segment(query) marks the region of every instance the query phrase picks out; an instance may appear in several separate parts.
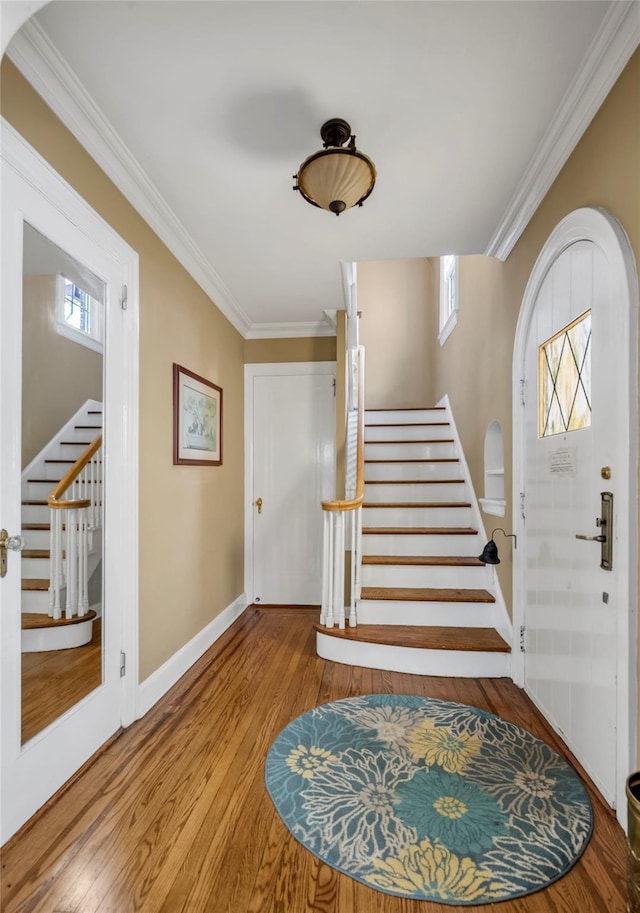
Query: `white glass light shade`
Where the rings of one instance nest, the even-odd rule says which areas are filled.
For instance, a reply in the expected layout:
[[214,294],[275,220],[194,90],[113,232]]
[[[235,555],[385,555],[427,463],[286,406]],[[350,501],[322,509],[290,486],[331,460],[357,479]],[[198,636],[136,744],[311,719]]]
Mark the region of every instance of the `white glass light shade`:
[[[337,213],[356,205],[365,199],[371,192],[375,183],[376,175],[375,166],[368,157],[357,151],[338,148],[332,148],[312,155],[301,165],[297,178],[299,190],[306,199],[319,207]],[[336,208],[335,203],[345,204]]]

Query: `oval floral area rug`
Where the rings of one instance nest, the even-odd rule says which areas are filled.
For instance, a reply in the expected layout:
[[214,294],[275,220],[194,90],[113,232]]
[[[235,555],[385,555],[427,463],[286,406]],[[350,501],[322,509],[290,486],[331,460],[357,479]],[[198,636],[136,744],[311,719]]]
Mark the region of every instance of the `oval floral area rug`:
[[536,891],[561,877],[576,861],[589,841],[592,825],[591,805],[577,773],[554,750],[525,730],[494,715],[469,706],[433,699],[399,695],[369,695],[337,701],[315,708],[291,722],[273,743],[266,760],[266,785],[279,814],[293,835],[310,851],[341,872],[386,893],[459,905],[497,902]]

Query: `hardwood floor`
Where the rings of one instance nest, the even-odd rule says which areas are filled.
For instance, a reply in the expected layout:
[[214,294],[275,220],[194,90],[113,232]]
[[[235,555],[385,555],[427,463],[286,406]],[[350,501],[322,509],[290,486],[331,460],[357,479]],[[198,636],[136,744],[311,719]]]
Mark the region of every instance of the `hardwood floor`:
[[[508,718],[563,750],[524,694],[508,680],[459,680],[390,673],[329,663],[315,656],[315,610],[252,606],[147,716],[124,731],[2,850],[2,910],[6,913],[342,913],[450,913],[453,907],[381,894],[325,866],[294,840],[276,813],[264,785],[264,759],[273,739],[292,719],[316,705],[347,696],[380,692],[416,694],[465,702]],[[477,913],[491,909],[505,913],[623,913],[625,906],[625,840],[620,826],[589,785],[595,816],[594,834],[583,856],[568,874],[544,891],[491,907],[464,907]]]
[[92,639],[88,644],[71,649],[21,654],[21,714],[22,722],[21,739],[22,745],[97,687],[102,682],[102,652],[101,619],[95,619],[92,626]]

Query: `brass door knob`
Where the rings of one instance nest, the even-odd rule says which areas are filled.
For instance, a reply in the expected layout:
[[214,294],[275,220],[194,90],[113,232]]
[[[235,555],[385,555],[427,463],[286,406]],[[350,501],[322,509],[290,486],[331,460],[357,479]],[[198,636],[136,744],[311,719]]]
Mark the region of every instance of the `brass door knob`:
[[261,497],[260,497],[256,499],[255,504],[257,506],[258,510],[258,514],[261,514],[262,510],[263,501]]

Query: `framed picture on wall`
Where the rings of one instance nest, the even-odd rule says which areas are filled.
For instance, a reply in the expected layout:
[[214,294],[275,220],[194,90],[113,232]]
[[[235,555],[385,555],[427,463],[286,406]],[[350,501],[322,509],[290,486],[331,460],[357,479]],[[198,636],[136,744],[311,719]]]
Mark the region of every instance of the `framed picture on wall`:
[[223,392],[221,387],[175,363],[173,370],[174,465],[222,465],[222,418]]

